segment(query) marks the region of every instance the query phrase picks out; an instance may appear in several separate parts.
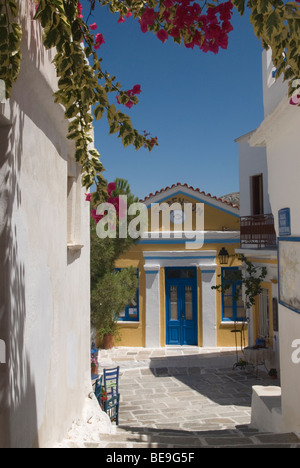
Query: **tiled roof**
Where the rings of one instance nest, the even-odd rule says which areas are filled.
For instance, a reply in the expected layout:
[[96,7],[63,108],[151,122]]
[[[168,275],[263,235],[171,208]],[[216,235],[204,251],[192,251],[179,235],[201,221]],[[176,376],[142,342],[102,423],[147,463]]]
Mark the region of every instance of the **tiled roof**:
[[174,188],[185,188],[189,190],[191,190],[211,199],[225,204],[230,207],[238,209],[238,206],[227,201],[221,198],[215,197],[217,196],[213,196],[209,193],[206,193],[198,188],[195,188],[186,184],[181,184],[180,182],[176,184],[173,184],[170,188],[169,186],[153,193],[151,193],[146,197],[142,200],[140,200],[141,203],[145,202],[150,199],[156,196]]

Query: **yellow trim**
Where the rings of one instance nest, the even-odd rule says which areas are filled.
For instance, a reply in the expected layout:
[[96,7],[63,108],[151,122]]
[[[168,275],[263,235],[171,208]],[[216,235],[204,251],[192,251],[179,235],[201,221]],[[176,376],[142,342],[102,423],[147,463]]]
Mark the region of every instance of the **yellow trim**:
[[160,276],[159,280],[160,288],[160,337],[160,346],[165,348],[166,344],[166,308],[165,287],[165,268],[160,268]]
[[247,257],[248,260],[253,263],[257,263],[268,264],[277,265],[277,259],[264,259],[257,257]]

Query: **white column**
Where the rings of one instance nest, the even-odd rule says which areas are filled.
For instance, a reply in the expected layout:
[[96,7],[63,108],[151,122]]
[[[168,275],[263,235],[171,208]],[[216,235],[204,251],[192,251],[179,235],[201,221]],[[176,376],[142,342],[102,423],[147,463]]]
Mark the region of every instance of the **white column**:
[[211,287],[216,285],[216,271],[215,267],[204,267],[201,269],[202,277],[202,318],[203,322],[202,326],[203,332],[203,347],[217,347],[216,320],[216,290],[212,290]]
[[150,266],[145,266],[146,280],[146,348],[160,348],[160,299],[159,276],[159,265],[152,265]]

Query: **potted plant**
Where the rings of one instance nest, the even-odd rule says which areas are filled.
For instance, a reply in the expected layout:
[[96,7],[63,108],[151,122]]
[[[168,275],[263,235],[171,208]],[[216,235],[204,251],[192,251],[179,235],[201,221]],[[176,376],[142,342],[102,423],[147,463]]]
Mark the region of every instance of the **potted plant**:
[[[125,268],[121,270],[115,268],[116,260],[133,245],[136,240],[129,236],[124,239],[118,236],[119,224],[118,216],[116,221],[116,237],[112,238],[108,237],[100,238],[97,232],[97,224],[91,215],[90,235],[91,233],[91,323],[97,332],[97,344],[101,343],[101,347],[113,346],[112,342],[119,338],[120,333],[117,324],[119,315],[136,295],[138,283],[136,268]],[[132,194],[128,182],[122,179],[118,179],[108,186],[108,193],[116,201],[120,195],[127,195],[128,208],[131,204],[138,202],[138,198]],[[106,341],[110,341],[109,345]]]
[[112,319],[106,323],[106,325],[100,327],[97,331],[97,337],[101,348],[106,349],[111,349],[114,345],[115,341],[118,341],[120,338],[119,327],[117,323],[117,321]]

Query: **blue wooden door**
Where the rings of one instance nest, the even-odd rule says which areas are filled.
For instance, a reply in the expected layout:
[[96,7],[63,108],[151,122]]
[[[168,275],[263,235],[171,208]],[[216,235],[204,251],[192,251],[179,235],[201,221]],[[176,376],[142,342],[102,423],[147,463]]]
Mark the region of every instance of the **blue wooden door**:
[[197,292],[196,269],[178,269],[166,268],[166,344],[173,345],[198,345],[197,320]]

